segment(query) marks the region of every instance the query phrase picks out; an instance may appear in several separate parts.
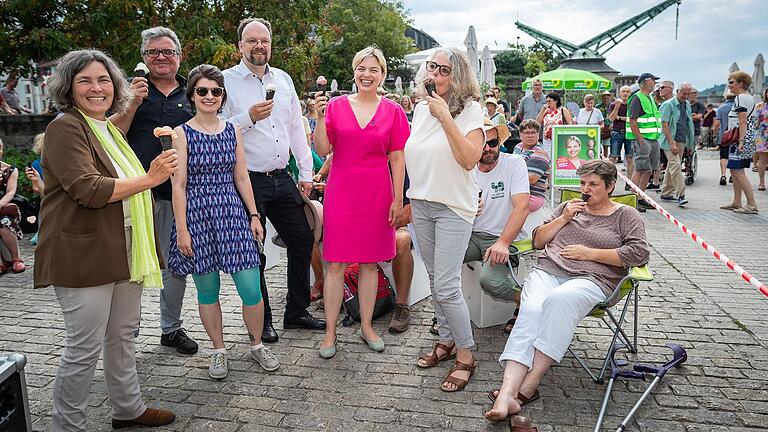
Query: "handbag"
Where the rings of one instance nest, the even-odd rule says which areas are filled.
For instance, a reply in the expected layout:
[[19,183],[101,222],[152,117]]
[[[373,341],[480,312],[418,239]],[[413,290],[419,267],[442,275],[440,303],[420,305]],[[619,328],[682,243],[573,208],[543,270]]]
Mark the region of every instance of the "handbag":
[[720,143],[720,147],[728,147],[732,144],[738,143],[739,137],[739,127],[734,127],[736,128],[731,128],[726,130],[723,134]]
[[5,205],[0,208],[0,217],[15,217],[19,215],[19,209],[17,205],[13,203],[10,203]]

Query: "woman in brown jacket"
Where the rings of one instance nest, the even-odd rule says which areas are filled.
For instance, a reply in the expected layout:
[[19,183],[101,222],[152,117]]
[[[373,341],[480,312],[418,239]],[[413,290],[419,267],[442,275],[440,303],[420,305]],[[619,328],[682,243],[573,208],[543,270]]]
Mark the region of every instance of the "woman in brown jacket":
[[175,417],[172,412],[145,407],[141,397],[135,361],[134,334],[140,319],[140,304],[143,287],[161,287],[160,267],[152,217],[152,200],[149,189],[167,180],[177,167],[175,150],[165,151],[152,162],[146,173],[120,131],[106,119],[106,112],[121,112],[133,97],[123,74],[111,58],[96,50],[71,51],[63,57],[49,83],[50,96],[64,115],[50,123],[46,131],[43,161],[45,194],[41,206],[39,240],[35,255],[34,280],[36,288],[53,285],[61,308],[66,329],[66,341],[53,392],[53,430],[58,431],[84,431],[89,391],[99,355],[103,348],[103,367],[111,406],[113,429],[133,425],[158,426],[172,422]]

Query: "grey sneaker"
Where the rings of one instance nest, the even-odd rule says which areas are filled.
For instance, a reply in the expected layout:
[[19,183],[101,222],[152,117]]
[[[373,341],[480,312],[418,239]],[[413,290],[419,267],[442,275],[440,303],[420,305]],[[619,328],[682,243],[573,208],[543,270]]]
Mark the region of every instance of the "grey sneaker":
[[280,365],[278,360],[274,354],[265,346],[264,346],[256,350],[252,349],[251,348],[250,353],[252,358],[257,361],[264,370],[269,372],[274,371],[278,369]]
[[677,205],[682,207],[683,206],[687,204],[688,204],[688,201],[685,197],[685,195],[681,195],[677,200]]
[[225,378],[228,374],[228,361],[226,353],[218,352],[214,352],[211,356],[209,368],[209,377],[216,379],[221,379]]

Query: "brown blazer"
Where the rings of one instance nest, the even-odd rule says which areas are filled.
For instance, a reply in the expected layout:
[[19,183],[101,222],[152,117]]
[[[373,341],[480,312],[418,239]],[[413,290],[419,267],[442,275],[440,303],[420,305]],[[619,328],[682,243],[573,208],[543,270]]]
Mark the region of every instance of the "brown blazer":
[[[38,244],[35,251],[34,282],[35,287],[57,286],[74,288],[95,286],[130,279],[126,248],[123,208],[121,201],[109,203],[118,175],[106,152],[82,116],[76,112],[71,112],[51,122],[46,129],[42,162],[45,193],[42,199],[39,220]],[[162,260],[155,235],[157,256]]]

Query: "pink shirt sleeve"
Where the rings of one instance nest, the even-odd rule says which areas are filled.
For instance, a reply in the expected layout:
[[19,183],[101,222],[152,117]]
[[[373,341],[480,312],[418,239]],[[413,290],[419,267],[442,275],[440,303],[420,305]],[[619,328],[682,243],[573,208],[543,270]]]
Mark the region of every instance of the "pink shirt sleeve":
[[398,105],[392,108],[393,114],[393,118],[392,127],[390,132],[390,136],[388,152],[403,150],[406,142],[410,134],[410,127],[405,112],[401,106]]

